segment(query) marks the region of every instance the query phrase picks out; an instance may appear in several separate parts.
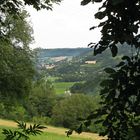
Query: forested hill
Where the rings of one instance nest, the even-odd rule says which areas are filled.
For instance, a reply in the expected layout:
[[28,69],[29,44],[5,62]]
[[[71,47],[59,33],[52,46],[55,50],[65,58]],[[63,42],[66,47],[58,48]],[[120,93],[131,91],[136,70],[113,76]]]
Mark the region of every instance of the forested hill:
[[[87,54],[89,53],[87,52],[93,52],[93,48],[64,48],[48,49],[37,48],[33,50],[36,52],[37,52],[38,56],[38,58],[54,57],[65,56],[69,57],[70,56],[74,57],[77,56],[83,56]],[[122,46],[124,47],[118,47],[118,55],[125,54],[123,55],[133,53],[130,51],[132,51],[130,47],[127,46],[127,51],[126,49],[126,45]],[[108,54],[107,52],[110,52],[109,49],[108,51],[102,54],[102,56],[103,58],[105,53],[105,55]],[[97,55],[96,57],[100,57],[100,54],[99,56]],[[109,55],[110,57],[111,53],[109,53]]]
[[34,50],[38,52],[38,57],[41,58],[48,57],[52,57],[67,56],[78,56],[86,53],[92,50],[91,48],[67,48],[53,49],[43,49],[39,48]]

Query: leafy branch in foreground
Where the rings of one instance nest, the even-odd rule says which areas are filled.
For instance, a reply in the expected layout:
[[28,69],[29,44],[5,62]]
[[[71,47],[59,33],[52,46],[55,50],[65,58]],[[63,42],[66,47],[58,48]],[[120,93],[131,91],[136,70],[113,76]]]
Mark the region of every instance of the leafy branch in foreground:
[[2,135],[3,134],[5,135],[5,139],[3,140],[18,140],[22,139],[26,140],[30,139],[29,136],[30,135],[31,135],[35,136],[39,134],[39,135],[43,132],[42,129],[46,128],[46,127],[39,124],[29,125],[29,127],[27,127],[27,124],[23,122],[16,121],[17,125],[19,130],[13,130],[3,129]]
[[[99,119],[95,122],[98,123],[102,123],[104,130],[99,134],[103,136],[108,136],[108,140],[118,140],[116,139],[123,140],[139,140],[140,136],[140,83],[140,59],[137,54],[136,56],[131,57],[125,56],[122,57],[122,61],[115,67],[117,68],[106,68],[105,71],[108,75],[108,78],[101,82],[101,84],[100,84],[102,88],[100,95],[102,100],[101,101],[101,108],[90,114],[87,118],[83,119],[84,118],[80,118],[77,120],[81,121],[81,125],[75,130],[76,132],[80,133],[83,131],[83,127],[86,126],[86,127],[90,126],[92,120],[96,118]],[[67,136],[71,135],[73,131],[74,130],[71,130],[67,131]]]
[[[140,35],[139,31],[140,25],[140,17],[139,19],[140,11],[140,0],[82,0],[82,5],[85,5],[91,2],[97,2],[102,3],[98,11],[95,15],[95,18],[101,20],[97,27],[101,29],[101,37],[100,41],[96,44],[92,43],[89,44],[90,47],[94,48],[94,55],[100,54],[109,48],[114,58],[118,53],[118,47],[126,45],[136,50],[134,54],[132,50],[132,57],[126,56],[123,57],[121,62],[114,69],[110,68],[105,69],[106,73],[108,73],[108,78],[101,83],[102,89],[100,93],[102,101],[102,107],[98,111],[100,116],[104,116],[104,118],[99,120],[106,129],[101,135],[107,135],[110,140],[139,140],[140,138],[140,79],[140,39],[139,41]],[[90,29],[96,28],[93,25]]]

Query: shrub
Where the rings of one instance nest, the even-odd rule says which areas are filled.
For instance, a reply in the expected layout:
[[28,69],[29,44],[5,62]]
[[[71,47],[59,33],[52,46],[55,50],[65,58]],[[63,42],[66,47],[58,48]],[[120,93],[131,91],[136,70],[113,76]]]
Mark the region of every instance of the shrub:
[[78,126],[80,122],[77,121],[77,118],[84,118],[86,117],[98,107],[98,99],[97,97],[89,96],[81,94],[75,94],[71,96],[70,96],[65,99],[61,101],[55,106],[54,105],[52,119],[52,123],[57,126],[62,126],[68,128],[74,128]]

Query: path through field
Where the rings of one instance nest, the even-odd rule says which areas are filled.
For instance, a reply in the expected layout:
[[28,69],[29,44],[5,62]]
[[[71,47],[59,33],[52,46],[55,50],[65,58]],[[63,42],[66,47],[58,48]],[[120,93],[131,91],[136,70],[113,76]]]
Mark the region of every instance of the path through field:
[[[104,138],[102,137],[101,137],[97,134],[84,132],[80,134],[80,135],[75,133],[71,136],[75,136],[73,137],[87,138],[93,140],[101,140]],[[57,134],[62,135],[66,135],[65,132],[67,129],[63,128],[60,128],[51,126],[47,126],[47,129],[44,129],[45,132],[48,132]],[[15,127],[17,127],[17,125],[14,121],[4,120],[0,119],[0,126]]]

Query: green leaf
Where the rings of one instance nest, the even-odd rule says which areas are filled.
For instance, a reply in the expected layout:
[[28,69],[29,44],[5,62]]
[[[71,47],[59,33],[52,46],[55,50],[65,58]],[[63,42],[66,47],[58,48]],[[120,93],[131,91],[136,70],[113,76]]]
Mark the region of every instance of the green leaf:
[[98,12],[95,14],[95,18],[100,19],[100,20],[104,18],[106,15],[106,13],[104,12]]
[[92,30],[96,28],[96,26],[94,26],[89,29],[90,30]]
[[79,135],[81,133],[83,129],[83,125],[81,123],[80,126],[75,130]]
[[102,2],[102,0],[94,0],[94,2]]
[[68,135],[67,136],[68,138],[71,134],[72,136],[73,130],[70,129],[70,130],[64,132]]
[[124,65],[126,63],[122,61],[123,62],[121,62],[117,65],[116,66],[116,67],[120,67]]
[[84,121],[85,119],[80,117],[76,119],[79,121]]
[[101,27],[105,25],[106,23],[107,22],[102,22],[97,26],[100,27]]
[[131,61],[129,56],[124,56],[123,55],[122,60],[127,60],[129,63]]
[[129,28],[131,32],[138,33],[138,27],[139,29],[138,25],[133,25],[129,26]]
[[86,120],[88,121],[84,122],[84,125],[87,127],[91,125],[91,120]]
[[118,51],[118,49],[116,45],[111,45],[110,47],[112,54],[113,58],[114,57],[117,55]]
[[105,120],[102,119],[100,120],[95,121],[95,124],[98,124],[103,122]]
[[84,0],[81,2],[81,5],[84,5],[82,6],[86,5],[92,1],[90,0]]
[[100,86],[104,87],[109,86],[111,85],[113,81],[108,79],[107,80],[103,80],[100,84]]
[[100,95],[101,95],[105,94],[109,92],[109,88],[105,88],[100,91]]
[[105,72],[110,74],[115,73],[117,72],[112,68],[105,68],[104,70]]
[[95,118],[96,116],[96,114],[91,113],[86,119],[86,120],[90,120]]
[[93,48],[95,45],[96,44],[92,42],[88,44],[88,47]]

